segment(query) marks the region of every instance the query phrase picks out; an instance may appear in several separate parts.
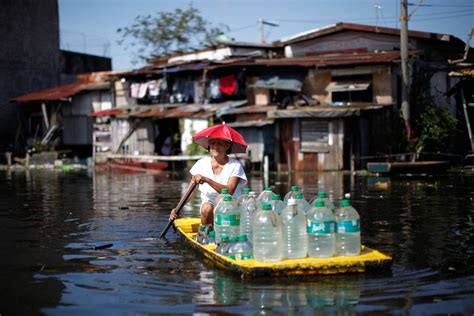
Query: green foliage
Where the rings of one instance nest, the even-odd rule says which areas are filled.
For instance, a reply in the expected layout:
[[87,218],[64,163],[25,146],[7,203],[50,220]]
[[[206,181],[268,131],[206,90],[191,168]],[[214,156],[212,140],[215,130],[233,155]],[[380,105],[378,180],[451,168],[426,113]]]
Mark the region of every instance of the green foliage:
[[419,134],[415,144],[416,153],[418,154],[424,151],[440,151],[444,150],[445,141],[452,135],[456,128],[457,120],[452,116],[448,107],[444,106],[429,106],[421,114],[416,122],[419,127]]
[[189,146],[188,144],[187,151],[188,155],[204,155],[206,154],[206,150],[202,147],[193,142]]
[[152,56],[159,56],[169,54],[174,51],[187,50],[197,47],[202,47],[206,45],[215,45],[217,36],[222,33],[221,28],[229,28],[223,24],[219,27],[212,26],[209,22],[202,17],[199,10],[190,5],[187,9],[176,8],[174,12],[158,12],[155,16],[149,15],[144,16],[140,15],[135,18],[135,23],[130,26],[120,28],[116,31],[121,34],[122,38],[119,42],[120,45],[127,45],[134,50],[136,49],[138,59],[145,60]]
[[48,151],[49,147],[48,144],[44,144],[40,141],[34,141],[32,145],[33,151],[36,152],[41,152]]
[[424,152],[446,151],[447,139],[456,133],[457,120],[451,113],[449,108],[445,105],[437,104],[431,95],[430,86],[432,75],[439,70],[428,68],[420,62],[414,65],[414,78],[410,93],[411,97],[410,102],[412,117],[413,138],[410,149],[414,149],[417,154]]

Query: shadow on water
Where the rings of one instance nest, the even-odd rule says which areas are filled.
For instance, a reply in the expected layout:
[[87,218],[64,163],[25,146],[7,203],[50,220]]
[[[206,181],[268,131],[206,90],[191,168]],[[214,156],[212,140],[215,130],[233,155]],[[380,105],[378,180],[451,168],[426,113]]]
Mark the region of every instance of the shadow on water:
[[[393,256],[394,265],[389,273],[328,276],[309,279],[245,281],[217,270],[207,264],[181,243],[172,229],[164,241],[157,238],[167,223],[167,215],[187,188],[187,180],[179,176],[136,174],[98,174],[90,172],[64,173],[52,171],[0,172],[0,191],[6,196],[0,200],[0,247],[2,256],[0,274],[1,315],[42,314],[60,315],[81,314],[147,314],[164,313],[191,314],[305,314],[410,313],[417,314],[450,313],[472,314],[474,310],[474,222],[474,177],[470,175],[447,174],[440,176],[410,177],[362,177],[340,173],[294,174],[290,177],[274,175],[269,179],[274,191],[284,195],[294,183],[303,188],[305,198],[309,199],[319,191],[326,191],[336,202],[348,192],[362,219],[362,239],[364,244]],[[195,198],[183,209],[182,216],[198,216],[200,202]],[[250,177],[250,186],[255,192],[263,189],[263,179]]]

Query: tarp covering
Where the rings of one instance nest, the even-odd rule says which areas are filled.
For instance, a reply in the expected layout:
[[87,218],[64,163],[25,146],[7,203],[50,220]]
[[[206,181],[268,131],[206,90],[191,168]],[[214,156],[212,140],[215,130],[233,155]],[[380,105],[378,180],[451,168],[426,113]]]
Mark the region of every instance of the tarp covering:
[[335,82],[331,82],[326,88],[326,91],[331,92],[341,92],[360,91],[367,90],[371,84],[371,82],[369,81],[333,81]]
[[261,76],[251,87],[255,88],[272,89],[300,92],[303,84],[303,80],[304,76],[300,74],[267,74]]

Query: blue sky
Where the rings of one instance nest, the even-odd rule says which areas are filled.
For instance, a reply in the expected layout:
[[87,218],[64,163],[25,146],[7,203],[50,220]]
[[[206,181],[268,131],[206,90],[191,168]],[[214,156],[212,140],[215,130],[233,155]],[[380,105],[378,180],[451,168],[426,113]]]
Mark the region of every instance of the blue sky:
[[[61,48],[69,50],[112,57],[114,70],[137,68],[142,64],[132,64],[133,53],[117,43],[121,36],[116,32],[118,28],[131,25],[137,15],[153,15],[161,11],[173,11],[178,7],[185,8],[191,3],[200,10],[202,16],[214,25],[225,24],[231,29],[228,35],[239,41],[258,42],[258,29],[257,22],[259,18],[278,22],[280,27],[265,27],[265,40],[269,42],[308,30],[325,26],[339,22],[346,22],[393,27],[399,27],[400,0],[394,0],[224,0],[202,0],[198,1],[180,0],[167,1],[163,0],[58,0],[61,37]],[[413,14],[409,22],[409,29],[455,35],[465,41],[470,29],[474,27],[474,0],[426,0]],[[412,12],[421,0],[407,0],[411,4],[407,12]]]

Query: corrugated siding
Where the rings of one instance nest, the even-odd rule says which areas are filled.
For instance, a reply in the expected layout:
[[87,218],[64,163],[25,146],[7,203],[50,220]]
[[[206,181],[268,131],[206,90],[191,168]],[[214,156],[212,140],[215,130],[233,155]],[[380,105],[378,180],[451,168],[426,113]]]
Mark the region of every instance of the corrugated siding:
[[301,151],[308,152],[321,152],[328,151],[329,139],[329,120],[310,120],[302,119],[300,123]]

